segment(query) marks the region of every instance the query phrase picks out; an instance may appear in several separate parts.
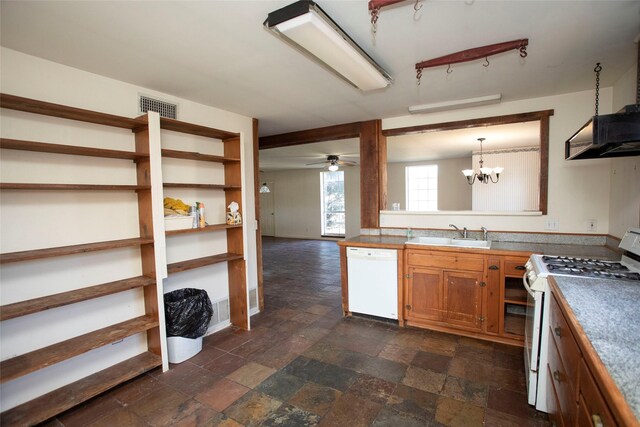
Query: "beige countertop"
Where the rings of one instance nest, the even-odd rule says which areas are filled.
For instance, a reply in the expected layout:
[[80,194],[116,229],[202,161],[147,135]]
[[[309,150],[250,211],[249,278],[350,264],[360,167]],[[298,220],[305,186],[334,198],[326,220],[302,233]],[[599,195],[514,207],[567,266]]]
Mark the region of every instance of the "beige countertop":
[[620,260],[620,255],[606,246],[588,245],[547,243],[513,242],[492,241],[490,249],[481,249],[463,248],[429,245],[406,245],[407,238],[403,236],[387,235],[362,235],[337,242],[342,246],[349,246],[396,249],[403,249],[407,247],[460,252],[489,253],[495,254],[527,256],[531,253],[535,253],[548,255],[569,256],[615,260]]

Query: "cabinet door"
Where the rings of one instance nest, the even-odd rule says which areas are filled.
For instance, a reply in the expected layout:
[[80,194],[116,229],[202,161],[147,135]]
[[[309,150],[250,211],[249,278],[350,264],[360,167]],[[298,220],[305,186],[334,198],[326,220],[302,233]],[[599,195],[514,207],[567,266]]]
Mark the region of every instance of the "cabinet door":
[[442,271],[438,270],[432,270],[421,268],[410,267],[408,270],[407,293],[405,312],[406,318],[412,320],[434,320],[438,321],[442,319],[442,303],[443,299],[442,288]]
[[583,359],[581,359],[579,370],[579,404],[577,417],[578,421],[577,426],[584,427],[599,425],[609,427],[614,427],[617,425],[604,399],[596,382]]
[[444,301],[443,320],[450,324],[462,326],[475,329],[480,329],[482,325],[481,319],[482,309],[482,289],[481,285],[482,279],[482,273],[463,272],[453,271],[444,271],[444,284],[443,291]]

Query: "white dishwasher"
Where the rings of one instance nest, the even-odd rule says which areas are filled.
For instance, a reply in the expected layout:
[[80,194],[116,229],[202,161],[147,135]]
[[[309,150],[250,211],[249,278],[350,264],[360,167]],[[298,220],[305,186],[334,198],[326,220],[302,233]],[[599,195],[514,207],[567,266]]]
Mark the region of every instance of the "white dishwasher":
[[348,295],[349,312],[358,313],[398,320],[398,288],[397,265],[397,250],[347,247]]

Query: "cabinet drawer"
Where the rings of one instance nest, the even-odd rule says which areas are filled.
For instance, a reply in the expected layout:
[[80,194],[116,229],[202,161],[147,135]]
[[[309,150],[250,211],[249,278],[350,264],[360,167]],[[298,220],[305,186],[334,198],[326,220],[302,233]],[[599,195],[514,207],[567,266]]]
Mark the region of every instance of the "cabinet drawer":
[[579,394],[580,404],[579,402],[578,426],[591,426],[595,425],[593,419],[595,417],[602,422],[602,425],[607,427],[616,426],[616,424],[601,393],[583,358],[580,363],[580,377]]
[[409,251],[407,254],[407,263],[411,265],[440,268],[450,270],[456,270],[477,271],[482,272],[484,269],[484,260],[483,256],[476,256],[469,254],[460,255],[441,252],[421,251]]
[[574,426],[575,424],[577,410],[576,391],[572,383],[568,381],[568,375],[554,340],[550,340],[549,345],[548,363],[549,375],[548,381],[553,382],[553,387],[557,393],[558,402],[560,407],[558,407],[564,426]]
[[550,309],[550,316],[549,320],[550,332],[561,356],[563,364],[566,369],[567,378],[574,388],[577,386],[577,377],[578,369],[581,357],[577,344],[560,309],[554,295],[551,300]]
[[564,427],[560,413],[560,405],[556,390],[555,390],[553,381],[551,381],[552,375],[550,369],[548,364],[545,373],[549,379],[547,382],[546,389],[546,399],[548,416],[552,426],[560,427]]
[[504,265],[504,272],[505,276],[509,276],[522,277],[525,272],[525,265],[528,259],[529,258],[505,258]]

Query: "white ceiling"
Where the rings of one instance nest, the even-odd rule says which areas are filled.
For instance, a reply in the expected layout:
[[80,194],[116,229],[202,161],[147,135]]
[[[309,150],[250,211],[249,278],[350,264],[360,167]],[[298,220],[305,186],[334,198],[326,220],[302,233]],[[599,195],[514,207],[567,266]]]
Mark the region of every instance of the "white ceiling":
[[[505,101],[592,89],[594,84],[593,67],[598,60],[603,65],[602,86],[611,86],[636,60],[634,39],[640,31],[640,1],[426,1],[415,20],[412,0],[381,10],[377,35],[373,39],[366,1],[318,0],[322,8],[395,78],[392,87],[371,94],[358,91],[273,36],[261,26],[268,13],[292,2],[284,1],[11,1],[0,2],[0,40],[3,46],[67,65],[259,119],[261,136],[357,121],[406,115],[408,106],[501,93]],[[491,65],[485,69],[480,61],[454,65],[450,76],[443,67],[424,70],[421,86],[416,86],[414,63],[465,49],[521,38],[529,38],[528,57],[523,61],[514,50],[489,58]],[[323,149],[323,153],[342,151]]]

